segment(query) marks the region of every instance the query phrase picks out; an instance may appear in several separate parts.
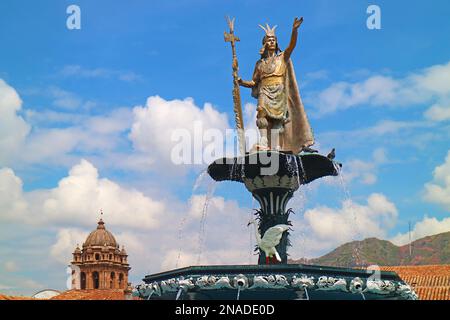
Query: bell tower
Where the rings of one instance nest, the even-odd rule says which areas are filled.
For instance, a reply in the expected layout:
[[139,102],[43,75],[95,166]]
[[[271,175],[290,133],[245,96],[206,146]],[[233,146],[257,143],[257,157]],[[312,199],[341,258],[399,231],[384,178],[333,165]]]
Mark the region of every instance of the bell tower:
[[96,229],[92,231],[86,239],[81,249],[78,244],[73,253],[73,259],[71,263],[73,270],[79,270],[79,283],[72,282],[72,289],[126,289],[128,284],[128,273],[130,269],[127,259],[128,256],[124,246],[120,249],[119,245],[116,241],[112,233],[105,228],[105,224],[102,218],[100,218],[97,225]]

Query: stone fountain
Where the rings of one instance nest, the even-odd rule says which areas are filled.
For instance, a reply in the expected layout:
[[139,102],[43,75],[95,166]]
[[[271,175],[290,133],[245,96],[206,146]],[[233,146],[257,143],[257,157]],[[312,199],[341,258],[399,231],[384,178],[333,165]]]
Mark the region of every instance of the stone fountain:
[[[334,161],[335,154],[334,149],[326,157],[310,147],[315,143],[312,132],[301,100],[290,57],[295,47],[298,29],[304,18],[296,19],[293,25],[290,45],[283,51],[279,50],[275,34],[275,28],[263,27],[265,34],[261,51],[261,59],[257,62],[252,80],[245,81],[238,77],[238,67],[235,44],[239,40],[234,34],[234,20],[228,20],[230,32],[225,33],[225,40],[231,43],[233,55],[233,97],[236,125],[240,145],[240,156],[218,159],[209,165],[207,172],[216,181],[232,181],[244,184],[246,188],[259,203],[261,208],[257,211],[259,259],[256,265],[193,266],[145,276],[144,283],[135,287],[134,294],[145,299],[207,300],[224,299],[280,300],[306,299],[417,299],[414,291],[393,272],[380,272],[376,274],[371,270],[315,266],[299,264],[288,264],[289,231],[291,224],[288,217],[292,210],[287,208],[287,204],[299,188],[319,178],[339,175],[341,164]],[[247,153],[245,143],[239,86],[251,87],[253,96],[258,99],[256,123],[260,134],[260,140]]]
[[[266,260],[264,252],[260,249],[258,264],[252,265],[230,265],[196,266],[172,270],[147,276],[143,279],[144,283],[135,287],[133,295],[152,300],[331,300],[371,300],[384,299],[393,300],[418,299],[414,291],[393,272],[380,272],[376,277],[373,270],[343,268],[296,264],[287,264],[287,249],[289,245],[289,232],[284,232],[276,248],[282,261]],[[260,234],[264,234],[269,228],[281,224],[290,225],[289,214],[292,210],[286,208],[288,202],[300,187],[321,177],[338,175],[340,165],[327,157],[319,154],[308,154],[296,155],[273,151],[250,153],[243,157],[218,159],[208,166],[208,173],[215,181],[232,181],[243,183],[247,189],[260,204],[261,209],[257,211]],[[271,171],[274,163],[276,170],[271,174],[264,174]]]

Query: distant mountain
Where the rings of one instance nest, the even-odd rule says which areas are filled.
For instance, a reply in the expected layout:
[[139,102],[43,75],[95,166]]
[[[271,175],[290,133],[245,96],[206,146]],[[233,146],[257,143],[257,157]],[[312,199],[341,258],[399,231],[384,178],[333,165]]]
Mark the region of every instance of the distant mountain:
[[346,267],[365,266],[374,264],[382,266],[423,265],[450,264],[450,232],[447,232],[419,239],[411,243],[411,256],[409,244],[399,247],[388,241],[375,238],[370,238],[360,241],[355,241],[344,244],[327,254],[318,258],[312,259],[307,259],[303,258],[296,260],[289,260],[289,263],[298,263],[328,266]]

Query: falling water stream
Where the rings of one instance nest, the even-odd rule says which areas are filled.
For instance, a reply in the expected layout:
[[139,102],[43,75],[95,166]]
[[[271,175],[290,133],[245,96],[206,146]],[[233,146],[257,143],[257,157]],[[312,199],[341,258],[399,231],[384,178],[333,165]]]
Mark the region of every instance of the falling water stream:
[[[297,160],[297,159],[296,155],[294,158],[295,165],[294,172],[296,173],[298,186],[299,188],[301,184],[300,175],[299,164]],[[302,173],[304,176],[303,164],[301,158],[302,157],[298,157],[298,158],[300,161]]]
[[[178,268],[181,257],[181,254],[183,242],[183,234],[186,223],[189,216],[189,210],[186,210],[186,212],[182,219],[180,221],[178,228],[178,243],[179,245],[175,268]],[[205,169],[201,171],[201,172],[197,177],[193,186],[192,191],[192,196],[199,188],[199,187],[205,184],[205,178],[208,178],[209,176],[207,173],[207,169]]]
[[360,250],[361,242],[358,240],[362,237],[358,227],[358,221],[356,213],[351,196],[350,191],[344,177],[343,170],[334,162],[335,169],[340,173],[338,174],[341,186],[344,193],[345,200],[349,203],[349,208],[353,217],[353,221],[352,225],[354,230],[354,238],[353,240],[357,241],[355,248],[353,252],[353,258],[357,267],[362,265],[360,254]]
[[176,298],[175,300],[179,300],[180,297],[183,290],[184,289],[180,288],[177,293]]
[[[297,161],[297,157],[294,157],[294,162],[295,164],[293,169],[292,166],[289,166],[289,171],[293,174],[295,174],[297,179],[298,189],[293,195],[292,204],[295,208],[294,212],[302,214],[305,209],[306,205],[306,198],[305,189],[309,187],[308,184],[303,185],[301,184],[302,180],[300,178],[300,169],[302,172],[302,176],[303,180],[306,180],[305,170],[303,164],[302,159],[299,155]],[[304,231],[300,230],[299,233],[301,237],[301,251],[300,257],[303,258],[305,254],[301,252],[303,252],[305,247],[305,242],[306,237]]]
[[181,247],[182,243],[183,233],[184,228],[187,218],[188,213],[186,213],[184,217],[182,219],[179,225],[178,230],[178,238],[179,248],[177,257],[176,262],[175,269],[178,268],[179,263],[181,256],[181,252],[182,248]]
[[[248,258],[249,260],[249,264],[252,264],[253,256],[253,238],[254,236],[251,228],[248,228],[249,236],[249,254]],[[253,214],[254,210],[257,210],[256,205],[256,201],[254,197],[252,195],[252,209],[249,213],[249,217],[247,222],[251,221],[253,218]]]
[[[301,156],[298,156],[300,167],[302,172],[302,176],[303,180],[306,180],[306,171],[304,169],[303,162]],[[295,157],[295,158],[297,162],[297,157]],[[299,177],[299,174],[298,175]]]
[[200,227],[198,241],[199,246],[199,250],[197,260],[197,265],[199,265],[201,260],[201,256],[204,248],[205,243],[206,231],[206,220],[209,203],[211,199],[213,196],[216,186],[216,181],[212,181],[208,186],[208,190],[206,195],[205,197],[205,201],[202,210],[202,214],[200,222]]
[[237,298],[236,300],[239,300],[240,298],[240,293],[241,289],[242,288],[238,287]]
[[304,292],[305,290],[306,300],[310,300],[307,288],[305,286]]
[[204,169],[198,176],[196,179],[192,189],[192,193],[194,193],[199,187],[203,182],[204,184],[205,177],[207,177],[208,171],[207,173],[207,169]]
[[[300,214],[302,218],[306,207],[306,196],[305,192],[308,187],[307,185],[304,185],[295,193],[293,198],[292,201],[293,206],[295,206],[295,212],[299,214]],[[306,237],[307,239],[304,229],[304,225],[302,224],[298,230],[297,231],[297,232],[300,236],[300,245],[297,253],[300,258],[305,258],[305,256],[306,250],[305,252],[306,244]]]

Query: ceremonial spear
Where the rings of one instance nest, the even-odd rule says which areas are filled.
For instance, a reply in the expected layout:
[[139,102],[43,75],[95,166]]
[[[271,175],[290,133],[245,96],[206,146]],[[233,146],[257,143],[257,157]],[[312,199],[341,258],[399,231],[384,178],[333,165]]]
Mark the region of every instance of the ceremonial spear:
[[229,33],[225,32],[224,33],[225,42],[231,42],[233,60],[232,64],[233,74],[233,90],[232,92],[233,96],[234,108],[236,127],[238,135],[239,148],[241,156],[245,156],[246,149],[246,145],[242,111],[240,92],[238,72],[238,63],[237,59],[235,43],[241,40],[234,35],[234,24],[235,18],[231,19],[227,16],[227,20],[230,31]]

